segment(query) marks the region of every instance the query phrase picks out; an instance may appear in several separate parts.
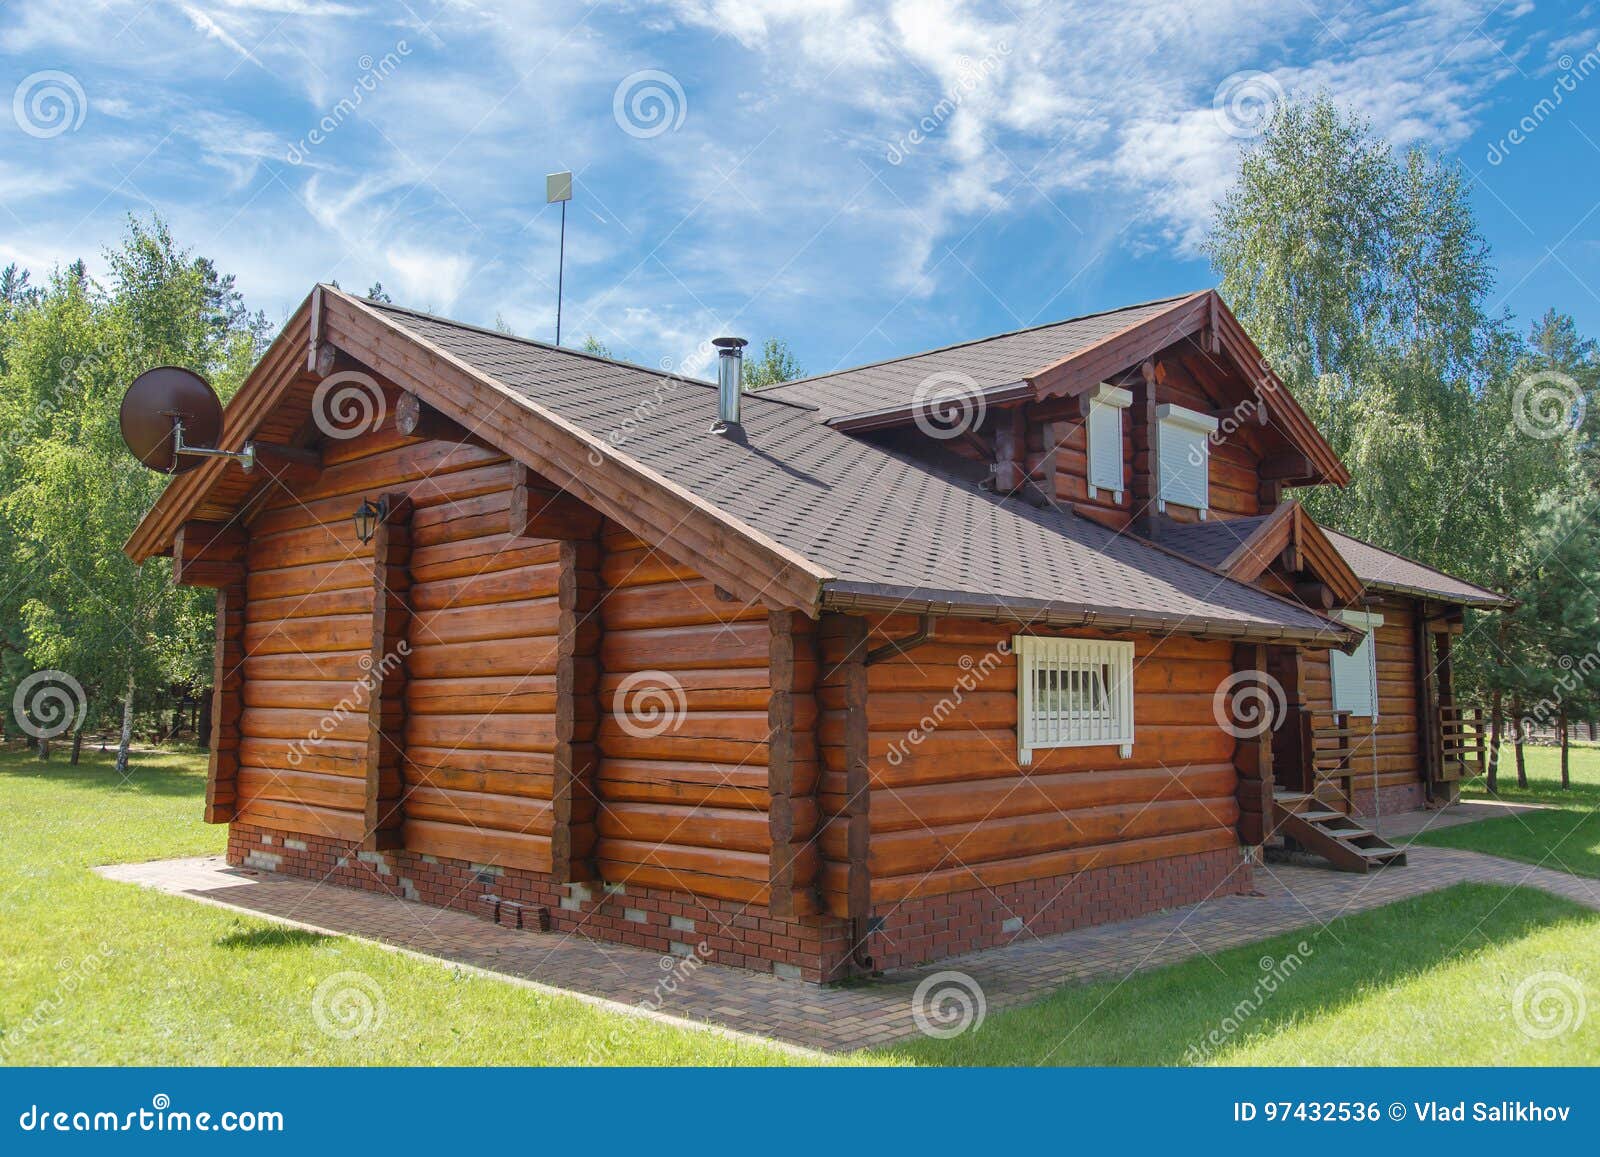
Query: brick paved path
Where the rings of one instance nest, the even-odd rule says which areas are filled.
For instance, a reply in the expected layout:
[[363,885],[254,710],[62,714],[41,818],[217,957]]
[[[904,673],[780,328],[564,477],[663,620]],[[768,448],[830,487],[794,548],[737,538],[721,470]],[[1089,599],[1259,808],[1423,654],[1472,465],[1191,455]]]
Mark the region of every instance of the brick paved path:
[[[1260,897],[1231,896],[1121,922],[1015,943],[849,987],[828,988],[708,964],[689,974],[662,1010],[668,1020],[768,1038],[804,1048],[840,1052],[880,1045],[916,1033],[911,997],[921,978],[949,968],[965,973],[980,984],[990,1012],[1041,998],[1064,984],[1111,978],[1216,952],[1468,881],[1540,888],[1600,911],[1600,882],[1466,851],[1413,847],[1409,866],[1360,877],[1311,866],[1271,864],[1256,870]],[[662,958],[641,950],[562,935],[524,932],[498,927],[468,914],[301,879],[229,869],[220,856],[100,868],[103,875],[330,933],[351,935],[626,1008],[652,996],[663,971]]]

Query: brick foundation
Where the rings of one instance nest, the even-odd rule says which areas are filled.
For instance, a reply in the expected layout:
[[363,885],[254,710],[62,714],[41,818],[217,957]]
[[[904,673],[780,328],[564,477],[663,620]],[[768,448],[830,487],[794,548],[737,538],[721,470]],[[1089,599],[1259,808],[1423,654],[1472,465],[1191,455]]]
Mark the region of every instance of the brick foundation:
[[883,914],[882,926],[870,937],[869,944],[876,967],[887,969],[910,966],[968,952],[1133,917],[1218,896],[1249,893],[1253,890],[1252,865],[1239,848],[1227,849],[1133,864],[1093,868],[1071,875],[1050,877],[908,901]]
[[[825,916],[796,920],[775,919],[763,908],[631,885],[559,884],[547,875],[401,851],[363,853],[350,843],[236,823],[230,826],[227,858],[231,864],[308,878],[474,913],[507,926],[579,935],[668,955],[697,955],[712,962],[818,983],[841,978],[850,954],[849,922]],[[1221,895],[1252,891],[1251,865],[1238,847],[1138,864],[1093,868],[1083,872],[904,902],[887,907],[869,936],[868,951],[879,969],[899,968],[1095,924],[1120,920]]]
[[[1403,784],[1392,785],[1381,788],[1377,791],[1356,789],[1353,793],[1353,813],[1361,816],[1388,815],[1421,809],[1428,805],[1425,784],[1419,780]],[[1378,806],[1374,807],[1375,799]]]

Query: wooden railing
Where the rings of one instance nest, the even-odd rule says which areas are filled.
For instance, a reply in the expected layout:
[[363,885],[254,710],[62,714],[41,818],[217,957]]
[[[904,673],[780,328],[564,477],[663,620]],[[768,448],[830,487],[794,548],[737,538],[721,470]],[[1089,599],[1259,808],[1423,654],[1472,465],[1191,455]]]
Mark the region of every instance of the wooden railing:
[[1484,710],[1480,707],[1462,707],[1442,704],[1436,711],[1436,734],[1441,766],[1441,780],[1455,781],[1482,776],[1486,772],[1489,729]]
[[1355,747],[1352,741],[1367,735],[1366,729],[1351,726],[1351,715],[1346,712],[1333,713],[1331,726],[1316,726],[1311,711],[1303,714],[1303,726],[1306,730],[1305,750],[1311,753],[1312,783],[1313,794],[1326,783],[1333,783],[1341,796],[1346,814],[1353,812],[1353,781],[1357,773],[1351,765]]

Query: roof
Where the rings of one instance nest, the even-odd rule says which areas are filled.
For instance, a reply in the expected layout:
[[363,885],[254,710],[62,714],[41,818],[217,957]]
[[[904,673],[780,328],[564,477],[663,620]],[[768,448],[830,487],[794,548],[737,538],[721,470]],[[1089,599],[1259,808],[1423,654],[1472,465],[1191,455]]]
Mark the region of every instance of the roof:
[[920,353],[794,381],[762,390],[760,395],[812,406],[827,421],[903,408],[915,398],[919,386],[935,375],[971,380],[985,393],[1019,385],[1042,369],[1070,357],[1119,332],[1155,318],[1192,294],[1186,294],[938,348]]
[[392,324],[504,385],[510,392],[603,439],[614,449],[825,571],[824,605],[846,610],[883,606],[978,616],[1268,638],[1345,639],[1341,627],[1290,602],[1225,578],[1136,538],[1120,535],[1070,514],[1000,497],[820,423],[813,411],[762,392],[744,397],[742,439],[712,435],[717,393],[712,385],[495,332],[385,304],[362,303]]
[[1325,532],[1359,577],[1369,586],[1463,605],[1490,608],[1507,608],[1515,605],[1512,599],[1348,535],[1325,528]]
[[[1325,527],[1321,529],[1365,587],[1462,605],[1496,609],[1511,606],[1513,600],[1402,556]],[[1162,544],[1208,567],[1218,567],[1242,544],[1254,537],[1271,516],[1265,515],[1227,520],[1211,520],[1174,529],[1162,534]]]

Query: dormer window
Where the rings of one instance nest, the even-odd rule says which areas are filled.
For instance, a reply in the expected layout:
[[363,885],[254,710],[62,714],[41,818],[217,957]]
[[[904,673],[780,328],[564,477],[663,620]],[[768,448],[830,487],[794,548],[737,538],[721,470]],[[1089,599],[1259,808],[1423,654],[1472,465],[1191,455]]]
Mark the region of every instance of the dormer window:
[[1158,510],[1165,511],[1169,503],[1194,508],[1203,520],[1209,512],[1209,450],[1211,438],[1218,429],[1218,420],[1210,415],[1171,404],[1156,406],[1157,429],[1156,433],[1158,480],[1157,488]]
[[1101,491],[1109,491],[1114,502],[1121,504],[1123,498],[1124,476],[1123,412],[1132,402],[1132,392],[1109,384],[1100,384],[1090,397],[1087,425],[1088,496],[1092,499]]

